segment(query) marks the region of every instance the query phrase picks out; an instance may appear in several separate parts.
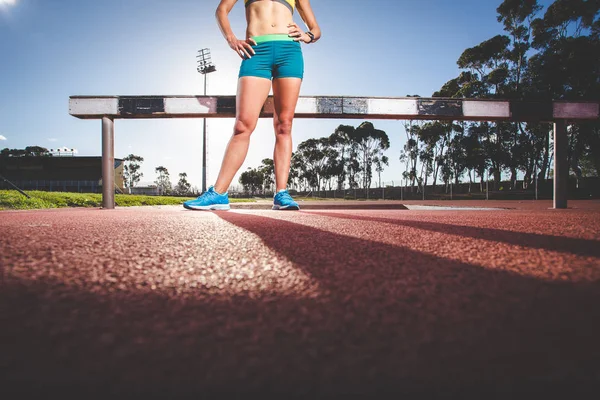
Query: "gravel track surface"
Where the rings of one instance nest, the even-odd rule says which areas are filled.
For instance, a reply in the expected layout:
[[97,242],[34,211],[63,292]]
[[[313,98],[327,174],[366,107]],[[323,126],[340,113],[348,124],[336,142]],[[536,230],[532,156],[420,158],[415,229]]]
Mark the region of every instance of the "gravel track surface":
[[[545,202],[509,210],[477,211],[356,210],[312,210],[297,212],[240,209],[227,212],[194,212],[175,207],[119,208],[115,210],[73,209],[0,212],[0,397],[7,399],[58,395],[82,398],[220,398],[225,397],[324,398],[353,395],[376,398],[406,394],[413,397],[466,398],[501,398],[538,395],[565,395],[571,399],[600,388],[600,202],[578,202],[569,210],[548,210]],[[495,202],[484,202],[478,206],[493,207]]]

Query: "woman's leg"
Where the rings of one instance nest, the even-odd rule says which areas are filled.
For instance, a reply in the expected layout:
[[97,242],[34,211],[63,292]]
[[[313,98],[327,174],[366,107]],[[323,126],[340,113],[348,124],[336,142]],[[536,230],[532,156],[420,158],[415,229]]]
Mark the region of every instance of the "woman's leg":
[[262,108],[271,88],[271,80],[252,76],[244,76],[239,78],[237,95],[236,100],[236,118],[234,128],[234,132],[228,144],[217,180],[214,186],[215,191],[219,193],[223,193],[227,191],[235,175],[245,160],[248,151],[250,135],[255,129]]
[[289,173],[292,151],[292,139],[291,135],[293,118],[300,91],[302,80],[299,78],[278,78],[273,80],[274,116],[274,127],[276,139],[273,158],[274,162],[276,187],[276,193],[282,189],[286,189]]

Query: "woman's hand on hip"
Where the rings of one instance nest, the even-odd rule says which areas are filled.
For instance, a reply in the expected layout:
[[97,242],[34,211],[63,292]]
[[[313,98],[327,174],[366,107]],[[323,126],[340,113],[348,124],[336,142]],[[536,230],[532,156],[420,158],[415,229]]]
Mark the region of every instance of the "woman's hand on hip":
[[244,40],[240,40],[236,38],[232,38],[234,39],[228,41],[229,46],[243,59],[247,58],[251,58],[255,53],[254,48],[253,50],[252,45],[257,45],[256,41],[251,38]]
[[311,38],[304,32],[300,29],[296,23],[292,22],[293,23],[288,24],[288,35],[294,39],[294,41],[299,42],[309,43],[311,42]]

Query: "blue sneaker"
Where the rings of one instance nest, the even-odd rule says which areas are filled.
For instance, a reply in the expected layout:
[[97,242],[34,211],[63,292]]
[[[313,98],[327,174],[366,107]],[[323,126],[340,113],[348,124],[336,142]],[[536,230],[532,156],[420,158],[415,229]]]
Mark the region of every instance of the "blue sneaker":
[[274,204],[272,208],[274,210],[299,210],[299,204],[294,201],[290,195],[287,190],[280,190],[274,197]]
[[229,210],[230,208],[228,196],[228,193],[220,194],[215,191],[213,186],[210,186],[207,191],[194,200],[190,200],[183,203],[184,208],[192,210]]

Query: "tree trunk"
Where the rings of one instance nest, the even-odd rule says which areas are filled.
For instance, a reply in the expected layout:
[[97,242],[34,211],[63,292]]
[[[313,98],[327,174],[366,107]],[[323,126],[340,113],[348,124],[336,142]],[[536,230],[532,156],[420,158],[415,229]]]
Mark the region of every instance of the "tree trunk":
[[484,191],[484,185],[485,175],[485,171],[479,171],[480,181],[480,192],[483,193]]
[[538,179],[544,180],[549,166],[550,152],[550,136],[548,132],[545,136],[543,154],[543,158],[541,167],[538,175]]
[[510,167],[511,176],[510,187],[511,185],[511,190],[516,190],[517,188],[517,171],[515,167],[513,166]]
[[494,188],[495,190],[499,190],[501,182],[501,172],[499,168],[500,167],[494,167],[494,174],[493,172],[494,180]]
[[576,136],[574,131],[572,132],[573,140],[575,141],[572,154],[571,161],[571,168],[575,174],[577,178],[577,185],[579,188],[579,183],[582,178],[582,171],[580,166],[580,162],[581,154],[583,153],[585,144],[581,138],[582,134],[581,129],[578,129]]
[[[495,184],[499,186],[501,182],[500,179],[501,179],[500,160],[495,160],[495,167],[496,169],[494,174]],[[496,157],[500,157],[498,156],[502,153],[500,138],[500,128],[498,123],[496,123],[496,144],[497,150]],[[496,179],[496,173],[498,177],[497,181]]]
[[473,171],[470,168],[468,174],[469,180],[468,193],[471,193],[472,191],[472,185],[473,181],[472,174]]
[[528,189],[531,182],[531,176],[533,168],[531,165],[528,165],[525,172],[523,182],[523,189]]

